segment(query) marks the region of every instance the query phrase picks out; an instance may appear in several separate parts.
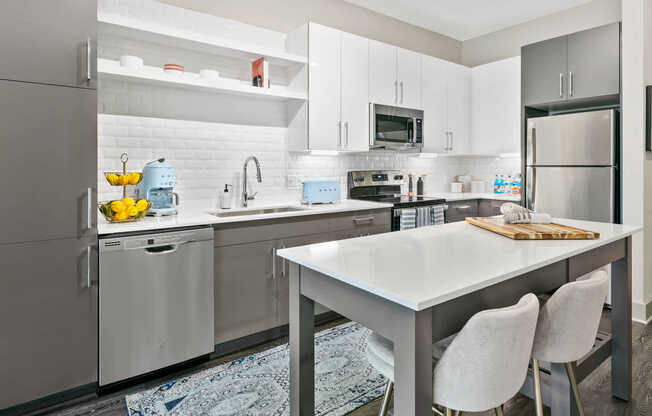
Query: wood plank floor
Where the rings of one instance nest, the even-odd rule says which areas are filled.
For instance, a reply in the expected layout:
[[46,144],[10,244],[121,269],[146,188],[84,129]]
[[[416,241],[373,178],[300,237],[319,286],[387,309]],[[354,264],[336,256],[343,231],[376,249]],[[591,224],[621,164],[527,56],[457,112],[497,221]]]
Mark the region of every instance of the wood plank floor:
[[[633,401],[623,402],[611,397],[610,360],[606,362],[581,383],[580,388],[586,415],[623,416],[652,416],[652,324],[646,325],[634,324],[633,335]],[[83,398],[32,414],[37,415],[79,416],[84,415],[121,416],[126,414],[124,399],[126,394],[158,385],[186,374],[218,365],[225,362],[287,342],[287,339],[280,339],[276,341],[207,362],[195,368],[174,374],[106,396]],[[530,399],[519,395],[505,405],[505,414],[511,416],[530,416],[535,414],[533,403]],[[376,400],[350,413],[353,416],[374,416],[378,414],[380,400]],[[607,313],[601,325],[602,330],[609,330],[610,320]],[[346,321],[342,320],[321,326],[316,330],[322,330]],[[486,413],[474,413],[474,415],[494,415],[493,411]]]

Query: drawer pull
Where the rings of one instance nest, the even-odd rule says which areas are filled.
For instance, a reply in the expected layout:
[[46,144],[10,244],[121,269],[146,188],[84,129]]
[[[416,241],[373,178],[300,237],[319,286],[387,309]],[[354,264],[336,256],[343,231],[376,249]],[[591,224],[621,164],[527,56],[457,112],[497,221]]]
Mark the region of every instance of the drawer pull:
[[468,210],[472,208],[471,205],[460,205],[455,208],[458,210]]
[[353,220],[356,224],[373,222],[375,218],[372,216],[369,217],[353,218]]

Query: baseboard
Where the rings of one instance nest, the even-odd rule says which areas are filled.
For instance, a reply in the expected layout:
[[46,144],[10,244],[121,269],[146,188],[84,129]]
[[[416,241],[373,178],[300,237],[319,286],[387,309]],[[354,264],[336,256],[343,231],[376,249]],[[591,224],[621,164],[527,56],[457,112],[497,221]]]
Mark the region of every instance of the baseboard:
[[632,320],[638,323],[645,324],[649,324],[652,320],[652,300],[646,304],[644,303],[632,302]]

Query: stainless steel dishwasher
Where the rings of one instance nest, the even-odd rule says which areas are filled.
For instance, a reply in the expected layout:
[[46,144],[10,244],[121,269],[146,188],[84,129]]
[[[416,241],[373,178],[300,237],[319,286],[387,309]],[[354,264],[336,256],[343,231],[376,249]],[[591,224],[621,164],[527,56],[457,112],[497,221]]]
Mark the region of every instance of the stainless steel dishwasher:
[[99,347],[100,366],[98,383],[102,386],[143,374],[210,353],[214,350],[213,235],[212,227],[184,231],[100,239],[99,252],[99,324],[100,328]]

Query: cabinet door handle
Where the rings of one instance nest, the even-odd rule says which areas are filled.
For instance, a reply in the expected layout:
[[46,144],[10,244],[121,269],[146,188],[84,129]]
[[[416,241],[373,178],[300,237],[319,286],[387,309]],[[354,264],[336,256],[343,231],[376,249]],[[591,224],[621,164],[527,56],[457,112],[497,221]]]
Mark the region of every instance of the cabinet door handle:
[[276,254],[277,250],[274,246],[272,249],[272,280],[275,280],[276,278]]
[[[283,256],[281,259],[281,268],[282,266],[281,273],[281,277],[285,277],[286,275],[286,269],[287,261]],[[287,247],[283,244],[281,244],[280,249],[284,249]]]
[[559,75],[559,94],[560,98],[563,98],[563,81],[564,75],[565,74],[561,73]]
[[452,130],[450,133],[449,131],[450,137],[450,151],[452,152],[454,148],[454,133]]
[[573,75],[572,71],[569,71],[569,96],[573,97]]
[[374,217],[372,216],[368,216],[370,217],[365,217],[353,218],[354,223],[359,224],[361,223],[372,222],[374,221]]
[[88,186],[87,191],[87,228],[89,231],[93,229],[92,218],[93,209],[92,204],[92,188]]
[[348,149],[349,143],[349,123],[347,120],[344,124],[345,132],[345,145]]
[[400,83],[400,87],[401,95],[400,93],[401,98],[400,99],[400,103],[402,104],[404,100],[404,84],[402,80]]
[[89,36],[86,40],[86,81],[89,82],[92,80],[91,60],[92,52],[91,48],[92,50],[91,40]]
[[341,120],[338,120],[337,124],[338,128],[338,148],[341,148],[342,146],[342,124]]
[[91,264],[92,258],[92,246],[87,246],[87,288],[91,288],[92,286],[92,276],[91,278],[92,270],[92,262]]
[[396,81],[394,82],[395,92],[395,103],[398,103],[398,81]]

